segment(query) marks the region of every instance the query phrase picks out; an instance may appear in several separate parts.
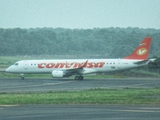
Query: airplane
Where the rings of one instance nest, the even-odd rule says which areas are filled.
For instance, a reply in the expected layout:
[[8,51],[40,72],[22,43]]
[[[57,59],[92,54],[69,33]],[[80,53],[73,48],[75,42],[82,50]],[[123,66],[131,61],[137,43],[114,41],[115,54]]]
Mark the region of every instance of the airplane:
[[133,53],[128,56],[125,57],[120,59],[72,59],[52,60],[22,60],[17,62],[6,69],[6,72],[11,73],[18,73],[21,75],[21,79],[24,80],[24,74],[36,74],[47,73],[51,74],[53,78],[60,78],[72,76],[74,75],[75,76],[75,80],[83,80],[83,75],[87,74],[100,73],[104,73],[109,72],[122,70],[132,68],[134,68],[146,65],[150,62],[154,62],[156,60],[154,59],[147,59],[150,48],[150,46],[152,38],[150,37],[146,37],[133,52]]

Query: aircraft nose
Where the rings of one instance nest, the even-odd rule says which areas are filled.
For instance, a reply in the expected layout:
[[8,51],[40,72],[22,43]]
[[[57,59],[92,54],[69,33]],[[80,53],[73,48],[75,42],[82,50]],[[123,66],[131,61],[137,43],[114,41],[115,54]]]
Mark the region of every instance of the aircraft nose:
[[9,72],[11,71],[11,67],[9,67],[4,71]]

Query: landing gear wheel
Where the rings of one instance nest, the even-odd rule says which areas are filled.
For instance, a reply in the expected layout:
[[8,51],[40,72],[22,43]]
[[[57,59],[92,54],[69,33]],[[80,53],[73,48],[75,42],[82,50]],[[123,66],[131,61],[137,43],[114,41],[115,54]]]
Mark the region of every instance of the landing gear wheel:
[[75,76],[75,80],[78,80],[79,78],[79,76]]
[[24,80],[24,74],[22,73],[20,74],[21,80]]
[[83,80],[83,76],[75,76],[75,80]]
[[83,80],[83,76],[79,76],[78,79],[79,80]]

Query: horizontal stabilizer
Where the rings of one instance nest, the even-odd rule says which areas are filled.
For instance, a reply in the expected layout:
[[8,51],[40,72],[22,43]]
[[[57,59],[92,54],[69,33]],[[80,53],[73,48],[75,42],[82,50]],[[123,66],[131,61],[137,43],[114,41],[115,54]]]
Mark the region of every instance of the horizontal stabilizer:
[[145,64],[149,61],[148,60],[144,60],[142,61],[134,62],[134,64],[140,65],[141,64]]
[[154,59],[151,59],[140,61],[133,63],[138,65],[143,64],[147,64],[151,62],[153,62],[157,59],[153,58]]

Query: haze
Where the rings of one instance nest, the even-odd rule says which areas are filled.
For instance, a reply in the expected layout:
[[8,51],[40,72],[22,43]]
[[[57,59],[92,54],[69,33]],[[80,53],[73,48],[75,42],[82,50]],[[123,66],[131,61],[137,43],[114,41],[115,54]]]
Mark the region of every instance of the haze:
[[49,27],[56,28],[58,27],[74,29],[75,28],[82,29],[80,28],[87,29],[97,28],[117,27],[121,27],[125,28],[129,27],[150,28],[160,29],[160,0],[0,0],[0,28],[35,28],[40,27],[38,28]]

